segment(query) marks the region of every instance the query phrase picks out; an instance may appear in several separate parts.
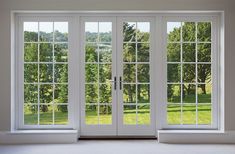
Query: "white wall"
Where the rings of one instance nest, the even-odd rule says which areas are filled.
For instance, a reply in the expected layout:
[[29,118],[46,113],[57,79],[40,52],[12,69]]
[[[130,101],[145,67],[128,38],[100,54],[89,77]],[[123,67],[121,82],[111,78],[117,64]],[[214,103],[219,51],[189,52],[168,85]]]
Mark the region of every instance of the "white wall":
[[10,11],[13,10],[224,10],[225,12],[225,130],[235,130],[235,102],[233,96],[235,94],[235,90],[232,88],[235,88],[235,59],[235,48],[232,46],[235,45],[234,39],[235,33],[235,0],[0,0],[0,70],[0,131],[6,131],[10,130],[11,126],[11,69],[10,32]]

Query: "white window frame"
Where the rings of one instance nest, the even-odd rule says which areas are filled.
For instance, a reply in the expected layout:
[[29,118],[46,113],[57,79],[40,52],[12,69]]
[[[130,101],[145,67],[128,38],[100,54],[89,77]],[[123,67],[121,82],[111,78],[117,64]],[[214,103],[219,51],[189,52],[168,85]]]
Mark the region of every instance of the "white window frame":
[[[72,44],[72,42],[75,38],[71,35],[74,31],[74,19],[70,16],[55,14],[57,15],[35,14],[28,14],[24,15],[17,15],[16,18],[16,40],[17,44],[16,45],[17,47],[15,51],[16,64],[15,69],[16,67],[16,87],[17,91],[16,94],[17,101],[16,105],[15,124],[18,129],[56,129],[54,128],[62,129],[75,128],[74,117],[76,112],[74,112],[74,108],[75,103],[71,103],[73,102],[77,99],[74,95],[74,90],[75,86],[74,81],[75,81],[76,73],[73,72],[74,68],[73,62],[74,58],[73,53],[75,47],[73,42]],[[24,97],[24,44],[24,40],[23,23],[25,22],[68,22],[68,51],[69,49],[68,56],[68,124],[64,125],[60,125],[56,124],[52,125],[25,125],[24,122],[24,101],[23,103]]]
[[[191,15],[193,16],[183,15],[175,15],[173,16],[167,16],[163,17],[162,27],[163,45],[162,47],[164,52],[163,55],[164,59],[163,70],[163,75],[164,73],[162,80],[163,80],[165,84],[163,85],[164,89],[163,98],[162,98],[165,103],[161,105],[164,109],[162,111],[164,112],[160,115],[164,116],[163,120],[162,121],[162,128],[165,129],[218,129],[219,120],[218,118],[220,115],[220,110],[218,100],[219,102],[219,92],[218,94],[219,88],[219,68],[220,64],[218,54],[219,49],[218,40],[219,36],[218,31],[219,25],[218,21],[218,17],[213,15],[209,16],[201,15],[203,16]],[[167,22],[211,22],[211,55],[211,63],[212,83],[212,87],[211,92],[212,90],[211,101],[211,124],[208,125],[204,124],[189,124],[169,125],[167,122]],[[196,65],[199,62],[195,62]],[[197,82],[196,85],[197,87]]]
[[[80,55],[82,55],[81,51],[77,51],[82,48],[80,39],[82,34],[80,32],[81,22],[80,18],[88,16],[93,17],[117,16],[126,17],[143,17],[147,16],[155,18],[155,28],[153,29],[155,42],[154,45],[155,52],[153,51],[150,58],[154,59],[151,67],[152,75],[152,83],[153,85],[151,91],[154,92],[151,99],[155,102],[156,116],[156,131],[160,129],[221,129],[223,123],[222,119],[223,109],[223,93],[220,88],[223,87],[223,75],[220,70],[221,65],[223,62],[220,56],[223,56],[222,50],[222,36],[219,34],[222,33],[220,22],[221,14],[217,12],[180,12],[182,11],[174,12],[148,12],[137,11],[131,12],[126,11],[120,12],[115,11],[107,12],[108,11],[100,12],[99,11],[93,12],[75,12],[50,13],[46,12],[16,12],[14,30],[15,34],[14,43],[14,71],[14,100],[15,112],[11,114],[15,117],[14,126],[15,129],[80,129],[81,116],[80,118],[82,96],[79,87],[82,87],[81,79],[83,78],[79,75],[84,67]],[[211,21],[213,26],[212,29],[212,52],[214,53],[212,58],[213,84],[216,83],[213,87],[213,95],[212,99],[213,107],[212,125],[198,125],[198,127],[186,125],[167,125],[167,108],[166,104],[167,100],[167,93],[166,46],[166,40],[167,36],[166,29],[166,21],[174,21],[178,22],[183,21]],[[23,55],[22,57],[23,49],[23,27],[22,23],[25,21],[69,21],[69,43],[68,66],[69,73],[68,74],[69,79],[68,83],[69,87],[69,104],[68,115],[69,125],[23,125],[23,111],[22,107],[23,101],[22,102],[23,94],[22,70]]]

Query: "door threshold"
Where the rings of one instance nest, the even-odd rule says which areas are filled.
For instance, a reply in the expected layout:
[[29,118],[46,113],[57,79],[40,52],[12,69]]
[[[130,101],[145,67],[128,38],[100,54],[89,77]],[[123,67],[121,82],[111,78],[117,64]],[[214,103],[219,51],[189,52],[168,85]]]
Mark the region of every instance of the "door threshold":
[[81,136],[80,135],[79,140],[130,140],[128,139],[133,140],[157,140],[157,137],[155,136]]

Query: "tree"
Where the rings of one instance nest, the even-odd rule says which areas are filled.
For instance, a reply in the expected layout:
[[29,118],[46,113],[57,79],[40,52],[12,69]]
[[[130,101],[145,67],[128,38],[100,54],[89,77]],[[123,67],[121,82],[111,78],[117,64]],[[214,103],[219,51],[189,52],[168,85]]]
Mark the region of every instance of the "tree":
[[[195,23],[185,22],[182,26],[182,37],[183,41],[188,41],[195,42],[196,38],[196,27]],[[210,23],[202,22],[197,25],[198,30],[197,37],[198,41],[203,42],[209,42],[211,33],[211,27]],[[210,52],[211,48],[210,47],[210,43],[198,43],[197,52],[198,62],[210,62],[211,60]],[[179,43],[168,43],[167,50],[167,60],[170,62],[180,62],[180,56],[181,48]],[[182,47],[183,51],[182,58],[184,62],[195,62],[196,47],[194,43],[184,43]],[[198,72],[197,76],[198,82],[204,83],[207,81],[211,80],[211,66],[208,64],[198,64],[197,67]],[[195,70],[196,68],[194,64],[183,64],[183,81],[191,83],[195,82],[196,72]],[[181,69],[180,65],[174,64],[168,64],[168,82],[180,82],[180,69]],[[180,41],[180,37],[181,27],[175,29],[168,34],[168,41],[173,42]],[[185,86],[184,84],[183,91],[184,89],[183,96],[188,93],[188,95],[192,93],[192,90],[196,90],[191,85]],[[173,95],[173,90],[172,85],[168,85],[168,97]],[[202,94],[206,94],[205,84],[200,84],[200,87],[204,93]]]
[[[24,84],[24,95],[25,103],[29,104],[34,103],[38,103],[37,92],[38,94],[38,87],[39,85],[39,103],[49,104],[53,101],[56,103],[67,103],[68,91],[68,85],[57,85],[53,88],[52,82],[54,76],[54,82],[59,83],[67,83],[68,79],[68,73],[67,75],[68,69],[67,64],[57,64],[47,63],[53,61],[53,46],[51,42],[53,38],[53,33],[40,32],[40,36],[39,39],[41,43],[38,43],[38,32],[32,32],[24,31],[24,38],[25,42],[34,42],[32,43],[25,43],[24,52],[24,62],[44,62],[46,63],[33,64],[29,63],[24,65],[24,79],[26,83],[35,83],[33,82],[50,83],[48,84],[43,84],[37,85],[33,84]],[[68,45],[65,43],[54,44],[54,60],[57,62],[67,62],[67,57]],[[65,41],[67,40],[68,34],[66,33],[62,33],[55,31],[54,35],[56,40]],[[40,105],[41,112],[48,112],[48,105]],[[58,109],[63,112],[67,112],[67,106],[63,105],[59,105]],[[35,112],[35,105],[29,105],[32,112]],[[54,94],[55,92],[54,101],[53,99],[53,90],[55,88]],[[42,43],[43,42],[49,42],[47,43]],[[39,58],[37,57],[39,53]]]

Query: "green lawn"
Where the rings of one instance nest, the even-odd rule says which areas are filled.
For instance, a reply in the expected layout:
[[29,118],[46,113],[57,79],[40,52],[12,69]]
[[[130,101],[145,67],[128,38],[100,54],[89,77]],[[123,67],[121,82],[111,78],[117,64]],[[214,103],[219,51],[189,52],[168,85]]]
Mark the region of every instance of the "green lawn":
[[[182,122],[182,124],[195,124],[196,122],[196,106],[194,105],[185,105],[181,107],[180,105],[168,105],[167,116],[168,125],[169,124],[179,124]],[[211,105],[198,105],[198,119],[198,124],[210,124],[211,122]],[[182,111],[182,115],[181,114],[181,109]],[[181,115],[182,117],[182,120],[181,119]]]
[[[182,124],[195,124],[196,122],[196,107],[191,105],[186,105],[182,107]],[[180,124],[181,122],[181,107],[177,105],[168,105],[167,114],[167,118],[168,124]],[[210,124],[211,122],[211,106],[209,105],[199,105],[198,108],[198,124]],[[130,110],[126,109],[124,113],[124,124],[136,124],[136,110],[134,109]],[[149,124],[150,122],[148,109],[139,109],[138,112],[138,119],[137,123],[140,124]],[[50,110],[49,112],[43,113],[40,114],[40,124],[44,125],[51,124],[52,124],[52,113]],[[55,111],[55,124],[67,124],[67,117],[68,117],[67,113],[65,113],[57,111],[56,113]],[[98,124],[98,117],[96,112],[86,112],[86,124]],[[32,113],[28,110],[25,115],[25,124],[37,124],[37,115]],[[111,114],[101,114],[99,118],[99,123],[102,124],[110,124],[112,123]]]

